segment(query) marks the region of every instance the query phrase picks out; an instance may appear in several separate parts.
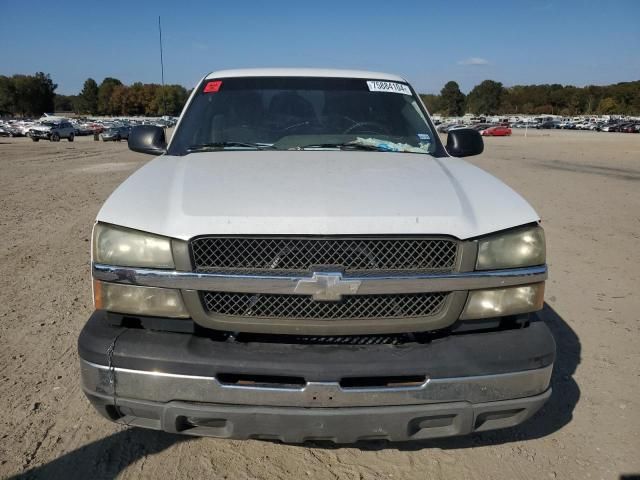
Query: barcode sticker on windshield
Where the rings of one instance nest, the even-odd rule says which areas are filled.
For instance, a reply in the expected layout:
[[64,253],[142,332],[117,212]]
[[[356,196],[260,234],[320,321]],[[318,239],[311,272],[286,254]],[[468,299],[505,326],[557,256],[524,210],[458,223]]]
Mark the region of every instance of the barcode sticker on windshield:
[[376,92],[386,92],[403,94],[407,95],[411,95],[411,91],[407,85],[400,83],[384,81],[367,81],[369,91]]

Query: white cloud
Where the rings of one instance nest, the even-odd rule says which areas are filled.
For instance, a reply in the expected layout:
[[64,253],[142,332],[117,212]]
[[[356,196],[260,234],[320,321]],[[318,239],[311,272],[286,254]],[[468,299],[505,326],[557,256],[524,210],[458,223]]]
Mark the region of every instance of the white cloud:
[[460,65],[488,65],[489,61],[483,58],[477,57],[472,57],[456,62]]

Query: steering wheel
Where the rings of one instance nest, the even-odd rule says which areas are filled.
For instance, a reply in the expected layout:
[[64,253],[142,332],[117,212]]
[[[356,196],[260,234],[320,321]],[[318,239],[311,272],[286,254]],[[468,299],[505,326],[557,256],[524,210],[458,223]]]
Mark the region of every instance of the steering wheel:
[[360,133],[376,133],[387,134],[388,132],[387,127],[377,122],[369,121],[365,121],[361,122],[354,122],[354,124],[346,129],[341,133],[345,134],[349,134],[362,127],[368,127],[369,129],[362,130]]

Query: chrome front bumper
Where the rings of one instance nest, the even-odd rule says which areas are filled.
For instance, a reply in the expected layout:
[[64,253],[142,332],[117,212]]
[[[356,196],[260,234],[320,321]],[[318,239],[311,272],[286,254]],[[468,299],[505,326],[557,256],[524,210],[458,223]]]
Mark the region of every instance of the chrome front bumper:
[[83,389],[88,393],[165,403],[172,401],[264,406],[308,407],[339,407],[428,404],[452,402],[485,403],[534,396],[545,392],[549,386],[553,365],[533,370],[501,374],[451,378],[427,378],[422,384],[411,386],[388,387],[344,388],[337,382],[318,382],[310,381],[298,388],[267,386],[247,386],[221,383],[213,376],[186,375],[108,367],[81,360],[81,375]]
[[[81,364],[83,388],[89,400],[104,417],[122,424],[196,436],[241,439],[264,439],[295,443],[317,440],[345,444],[371,440],[406,441],[461,435],[518,425],[536,413],[552,394],[548,387],[552,366],[526,372],[463,378],[431,379],[416,388],[366,389],[345,390],[336,384],[311,382],[301,389],[282,389],[222,385],[213,377],[167,374],[116,368],[112,370],[83,360]],[[153,397],[155,400],[142,399],[138,397]]]
[[[229,438],[270,438],[294,443],[318,439],[342,443],[378,438],[398,441],[456,435],[517,425],[535,413],[551,395],[550,381],[555,355],[555,343],[549,329],[538,320],[527,327],[493,332],[452,335],[425,343],[411,343],[396,345],[327,345],[216,340],[205,336],[125,327],[111,323],[106,312],[96,311],[86,324],[79,338],[82,386],[87,397],[103,416],[121,423],[173,432]],[[353,379],[376,380],[375,387],[349,387],[362,384]]]

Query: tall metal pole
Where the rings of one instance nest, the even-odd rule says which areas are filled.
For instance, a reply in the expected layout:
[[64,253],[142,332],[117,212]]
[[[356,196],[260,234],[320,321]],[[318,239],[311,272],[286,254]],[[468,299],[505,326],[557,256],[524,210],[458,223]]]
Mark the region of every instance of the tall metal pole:
[[161,22],[161,18],[159,15],[158,19],[159,35],[160,56],[161,68],[162,98],[163,110],[163,114],[165,115],[167,114],[166,110],[165,91],[164,77],[163,54],[162,37]]

